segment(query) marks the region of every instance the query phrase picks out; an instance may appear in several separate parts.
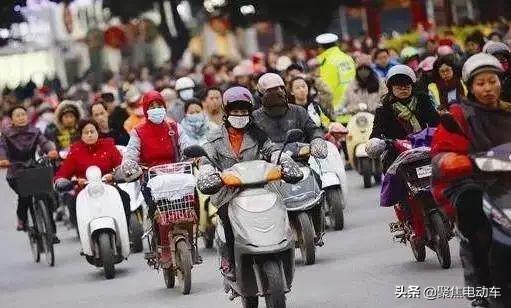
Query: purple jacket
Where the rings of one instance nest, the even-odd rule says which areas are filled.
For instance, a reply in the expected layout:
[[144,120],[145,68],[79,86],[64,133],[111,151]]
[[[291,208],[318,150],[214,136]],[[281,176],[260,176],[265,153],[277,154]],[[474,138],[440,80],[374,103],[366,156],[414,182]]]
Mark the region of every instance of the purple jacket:
[[[55,145],[44,136],[40,131],[40,130],[31,125],[28,125],[24,127],[20,127],[10,126],[6,128],[1,132],[0,141],[0,160],[8,160],[12,163],[15,162],[27,162],[35,158],[35,154],[38,147],[45,153],[55,149]],[[7,178],[11,178],[15,176],[16,170],[16,166],[12,165],[8,170],[7,174]]]

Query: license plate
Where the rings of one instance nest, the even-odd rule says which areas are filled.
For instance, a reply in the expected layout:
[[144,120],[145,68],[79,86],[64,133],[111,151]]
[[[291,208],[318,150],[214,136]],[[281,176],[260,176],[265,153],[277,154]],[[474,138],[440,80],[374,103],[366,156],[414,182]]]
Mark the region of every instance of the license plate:
[[417,177],[420,179],[422,178],[429,177],[432,175],[432,166],[430,165],[426,165],[428,166],[424,166],[416,168]]

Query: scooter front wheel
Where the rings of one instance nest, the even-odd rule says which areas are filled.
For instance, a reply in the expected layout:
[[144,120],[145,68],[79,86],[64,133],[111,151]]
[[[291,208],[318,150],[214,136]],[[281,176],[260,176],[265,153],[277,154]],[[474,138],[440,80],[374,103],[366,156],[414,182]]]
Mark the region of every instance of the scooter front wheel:
[[178,268],[178,275],[180,282],[182,294],[186,295],[190,293],[191,287],[191,279],[192,259],[192,255],[187,242],[181,239],[176,245],[176,249]]
[[450,268],[451,264],[451,258],[450,249],[448,241],[448,233],[443,219],[440,213],[436,212],[432,213],[430,217],[432,225],[434,229],[435,243],[435,249],[439,263],[440,263],[441,267],[445,269]]
[[316,249],[314,241],[315,234],[314,227],[311,220],[309,216],[306,212],[303,212],[298,214],[296,218],[297,222],[299,242],[300,249],[303,261],[305,265],[311,265],[315,263],[316,255]]
[[241,302],[242,300],[242,307],[245,308],[258,308],[258,306],[259,300],[257,296],[250,296],[246,297],[242,297]]
[[263,264],[262,269],[265,280],[266,278],[268,288],[266,291],[265,299],[267,308],[286,308],[286,300],[284,288],[284,280],[282,277],[283,274],[279,265],[276,260],[268,260]]
[[170,289],[174,288],[175,284],[175,273],[173,269],[171,268],[165,268],[167,269],[163,269],[163,275],[166,287],[169,289]]
[[115,269],[114,250],[111,239],[111,235],[105,232],[101,232],[98,237],[98,241],[99,251],[104,271],[105,279],[113,279],[115,276]]

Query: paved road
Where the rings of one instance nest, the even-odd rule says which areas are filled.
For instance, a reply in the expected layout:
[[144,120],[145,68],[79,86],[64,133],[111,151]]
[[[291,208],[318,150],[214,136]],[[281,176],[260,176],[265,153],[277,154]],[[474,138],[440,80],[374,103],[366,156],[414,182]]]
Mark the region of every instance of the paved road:
[[[339,232],[328,232],[325,239],[326,245],[318,251],[317,265],[304,267],[298,255],[295,281],[292,292],[288,296],[288,307],[303,308],[320,307],[324,308],[355,307],[411,307],[415,308],[438,307],[469,307],[469,303],[462,299],[445,299],[433,301],[422,299],[396,299],[395,290],[397,285],[410,286],[462,286],[462,276],[456,239],[451,242],[453,260],[452,269],[442,270],[430,250],[425,263],[414,263],[410,248],[392,242],[387,225],[393,218],[392,209],[382,209],[377,206],[379,188],[361,189],[361,180],[357,175],[349,173],[350,187],[349,201],[346,217],[346,230]],[[177,290],[165,290],[162,276],[146,266],[142,254],[132,255],[128,261],[117,266],[117,277],[113,280],[104,280],[102,271],[91,266],[79,255],[79,244],[72,231],[58,231],[63,242],[56,247],[56,268],[33,263],[25,235],[14,230],[15,215],[13,194],[2,179],[0,186],[3,213],[0,217],[0,307],[4,308],[17,307],[79,308],[122,307],[180,308],[199,307],[215,308],[242,307],[238,299],[230,303],[222,289],[217,268],[217,259],[213,252],[202,250],[205,262],[193,270],[192,295],[184,296]]]

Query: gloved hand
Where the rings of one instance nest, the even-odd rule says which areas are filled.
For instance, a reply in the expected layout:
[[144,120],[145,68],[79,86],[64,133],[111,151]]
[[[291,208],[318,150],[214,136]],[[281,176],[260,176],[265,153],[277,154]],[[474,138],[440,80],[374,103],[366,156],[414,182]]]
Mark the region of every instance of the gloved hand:
[[366,143],[366,147],[365,149],[369,157],[373,159],[377,159],[378,158],[382,155],[386,148],[386,144],[383,140],[376,138],[372,138]]
[[215,194],[220,190],[223,185],[223,182],[221,178],[219,173],[217,172],[215,168],[210,165],[205,165],[200,168],[198,173],[197,180],[197,186],[198,190],[207,195]]
[[325,159],[328,155],[328,150],[326,142],[321,138],[316,138],[311,141],[310,145],[311,155],[316,158],[323,159]]
[[282,178],[286,183],[295,184],[299,182],[303,179],[303,173],[298,164],[292,159],[287,155],[283,154],[281,158],[280,164],[282,168]]
[[55,181],[54,186],[55,190],[61,192],[72,190],[72,182],[69,180],[64,178],[60,178]]
[[0,160],[0,168],[5,168],[10,166],[10,164],[9,160]]
[[116,171],[116,177],[123,177],[125,181],[130,182],[140,177],[143,173],[142,168],[139,166],[137,162],[130,160],[126,160],[128,161],[123,162],[121,166],[119,171]]
[[442,155],[440,159],[439,164],[440,176],[446,179],[457,179],[469,176],[473,173],[473,168],[472,163],[468,156],[451,152]]

